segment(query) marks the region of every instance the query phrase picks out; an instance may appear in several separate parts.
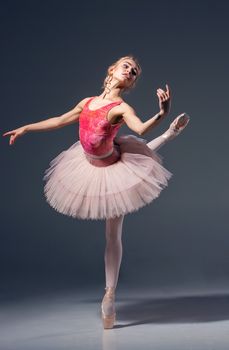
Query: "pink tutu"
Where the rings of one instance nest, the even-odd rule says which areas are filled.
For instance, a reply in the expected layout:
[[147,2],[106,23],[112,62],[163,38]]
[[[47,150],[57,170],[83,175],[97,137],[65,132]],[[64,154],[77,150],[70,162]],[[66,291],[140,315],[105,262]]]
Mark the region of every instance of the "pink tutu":
[[86,219],[104,219],[113,218],[133,212],[151,202],[158,197],[162,189],[168,184],[168,179],[173,175],[162,166],[160,157],[147,146],[147,141],[132,135],[120,136],[115,138],[114,150],[112,154],[106,158],[102,159],[90,158],[85,152],[79,140],[51,161],[50,166],[46,171],[43,179],[46,183],[44,189],[45,196],[49,204],[56,210],[61,213],[75,218]]

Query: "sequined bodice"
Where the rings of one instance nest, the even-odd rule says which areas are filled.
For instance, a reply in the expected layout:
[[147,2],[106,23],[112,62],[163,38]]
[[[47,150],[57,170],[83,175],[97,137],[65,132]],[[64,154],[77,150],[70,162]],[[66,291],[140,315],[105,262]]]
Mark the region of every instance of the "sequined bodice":
[[81,144],[84,150],[88,153],[96,156],[100,156],[105,154],[109,152],[113,147],[113,140],[117,133],[120,127],[123,123],[123,121],[116,124],[111,124],[107,119],[107,115],[110,109],[115,106],[119,105],[122,101],[113,102],[94,110],[89,109],[89,102],[95,97],[91,97],[86,103],[80,115],[79,122],[79,136]]

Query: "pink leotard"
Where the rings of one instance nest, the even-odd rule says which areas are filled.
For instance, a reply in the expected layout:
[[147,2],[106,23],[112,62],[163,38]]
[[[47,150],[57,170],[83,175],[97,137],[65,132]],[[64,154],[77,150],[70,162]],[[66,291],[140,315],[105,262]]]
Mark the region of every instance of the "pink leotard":
[[91,97],[86,103],[80,115],[79,122],[79,136],[81,144],[85,152],[96,157],[105,156],[111,154],[113,150],[113,140],[124,121],[122,121],[116,124],[111,124],[107,119],[107,115],[110,109],[120,104],[122,101],[113,102],[94,110],[89,109],[89,104],[91,100],[96,97]]

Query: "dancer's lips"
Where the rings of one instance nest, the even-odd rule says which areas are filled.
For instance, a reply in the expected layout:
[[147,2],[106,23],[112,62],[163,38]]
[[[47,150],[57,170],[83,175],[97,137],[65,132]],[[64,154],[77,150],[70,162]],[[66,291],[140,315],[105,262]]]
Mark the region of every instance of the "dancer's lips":
[[125,73],[121,74],[126,77],[128,79],[130,79],[128,74],[123,74]]

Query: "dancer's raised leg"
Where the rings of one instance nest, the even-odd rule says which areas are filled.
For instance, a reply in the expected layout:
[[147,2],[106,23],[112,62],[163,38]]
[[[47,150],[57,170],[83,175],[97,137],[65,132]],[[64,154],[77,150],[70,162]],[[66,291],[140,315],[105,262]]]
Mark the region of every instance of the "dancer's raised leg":
[[115,298],[115,289],[117,285],[119,273],[122,257],[122,229],[124,216],[120,216],[115,218],[106,220],[106,232],[105,230],[106,240],[105,254],[104,256],[105,266],[106,292],[103,298],[102,305],[101,304],[104,328],[112,328],[115,320],[115,308],[114,304]]
[[166,133],[164,133],[158,137],[147,143],[147,145],[151,150],[156,151],[161,147],[167,143],[169,141],[173,139],[182,132],[187,125],[190,119],[190,118],[187,114],[183,113],[182,114],[175,118],[175,119],[170,125],[169,129],[164,132]]

